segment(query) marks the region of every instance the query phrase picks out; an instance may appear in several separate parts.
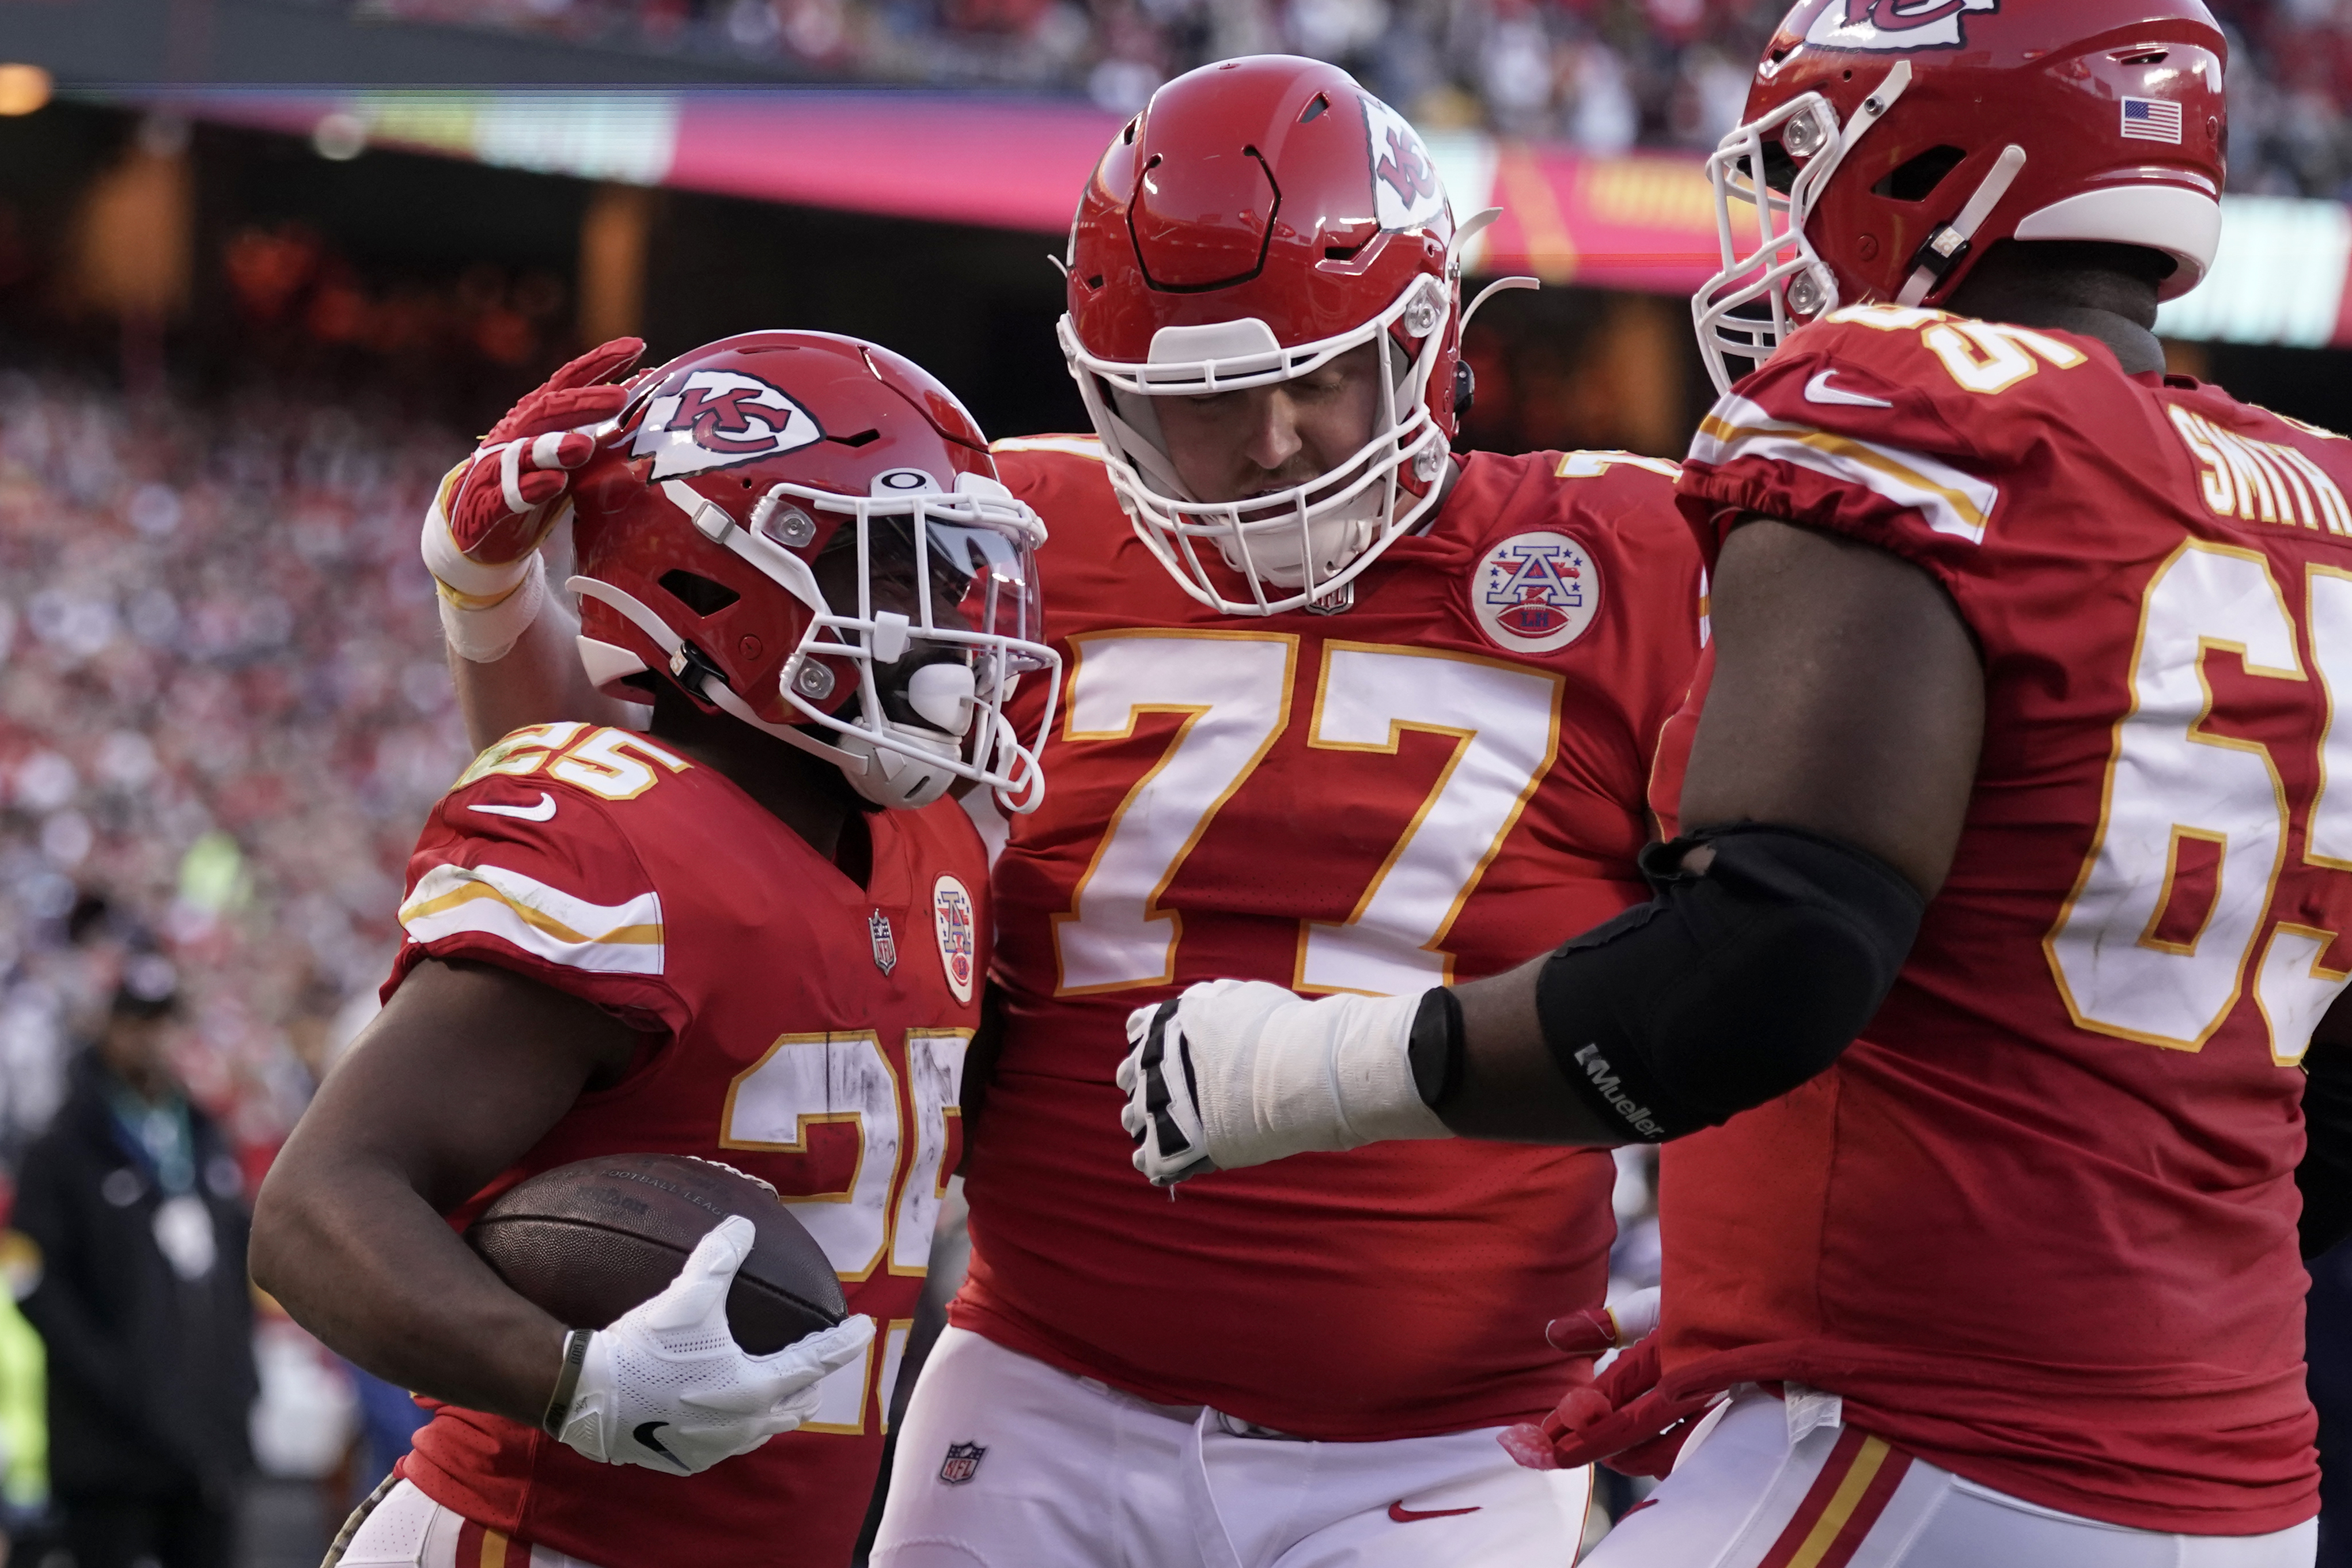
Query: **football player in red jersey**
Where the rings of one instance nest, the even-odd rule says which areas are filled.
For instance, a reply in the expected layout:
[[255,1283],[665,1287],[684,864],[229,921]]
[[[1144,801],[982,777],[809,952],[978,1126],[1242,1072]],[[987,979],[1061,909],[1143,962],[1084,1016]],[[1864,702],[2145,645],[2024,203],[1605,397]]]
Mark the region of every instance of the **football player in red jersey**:
[[[410,863],[402,947],[378,1022],[319,1093],[260,1195],[254,1274],[336,1350],[438,1403],[394,1480],[352,1529],[342,1563],[470,1568],[846,1563],[866,1511],[883,1446],[882,1421],[919,1292],[944,1181],[958,1161],[958,1090],[987,959],[984,847],[945,787],[958,773],[1018,796],[1035,790],[1034,752],[1002,732],[1002,700],[1024,669],[1051,685],[1054,656],[1034,639],[1030,560],[1043,527],[997,480],[982,436],[937,381],[882,348],[822,333],[769,331],[712,343],[602,397],[610,419],[571,450],[583,662],[599,681],[653,698],[650,732],[567,721],[520,728],[482,752],[433,813]],[[544,1169],[616,1152],[677,1152],[729,1163],[772,1185],[836,1264],[852,1316],[769,1357],[748,1356],[726,1331],[725,1295],[751,1241],[749,1222],[727,1219],[702,1240],[670,1289],[593,1333],[557,1321],[500,1283],[457,1235],[499,1192]],[[626,367],[618,353],[572,373],[582,382]],[[496,442],[475,462],[503,490]]]
[[[1393,1147],[1223,1184],[1172,1205],[1134,1180],[1113,1114],[1124,1016],[1210,975],[1244,973],[1316,991],[1391,994],[1505,970],[1532,953],[1531,933],[1589,924],[1638,900],[1650,765],[1700,646],[1698,557],[1673,504],[1674,465],[1620,453],[1452,454],[1461,396],[1459,266],[1475,221],[1456,227],[1425,151],[1408,124],[1334,67],[1281,56],[1225,62],[1170,82],[1114,141],[1086,191],[1070,246],[1064,342],[1097,433],[999,443],[1003,478],[1051,525],[1045,625],[1069,673],[1045,755],[1052,793],[1014,822],[994,879],[1005,1027],[967,1167],[976,1261],[909,1406],[875,1562],[891,1567],[1274,1563],[1557,1564],[1575,1550],[1587,1477],[1512,1467],[1494,1435],[1551,1406],[1579,1373],[1543,1342],[1543,1320],[1602,1298],[1613,1166],[1597,1152]],[[537,614],[479,641],[509,655],[457,667],[479,726],[590,714],[562,663],[562,616]],[[513,559],[486,527],[459,527],[476,557]],[[1013,709],[1027,724],[1051,693],[1030,682]]]
[[1654,1387],[1612,1415],[1579,1396],[1552,1426],[1570,1458],[1630,1444],[1731,1389],[1655,1496],[1591,1561],[1623,1566],[2309,1564],[2315,1550],[2315,1420],[2303,1386],[2301,1262],[2346,1230],[2352,844],[2346,731],[2330,718],[2352,673],[2352,446],[2163,369],[2156,308],[2201,278],[2219,234],[2224,38],[2196,0],[1895,7],[1805,0],[1786,19],[1713,166],[1719,197],[1765,207],[1763,237],[1698,299],[1702,343],[1757,363],[1705,421],[1680,488],[1715,569],[1711,662],[1665,751],[1657,798],[1683,836],[1645,854],[1654,900],[1506,977],[1416,998],[1306,1001],[1263,985],[1207,986],[1137,1017],[1128,1124],[1158,1180],[1384,1136],[1664,1141],[1665,1286]]

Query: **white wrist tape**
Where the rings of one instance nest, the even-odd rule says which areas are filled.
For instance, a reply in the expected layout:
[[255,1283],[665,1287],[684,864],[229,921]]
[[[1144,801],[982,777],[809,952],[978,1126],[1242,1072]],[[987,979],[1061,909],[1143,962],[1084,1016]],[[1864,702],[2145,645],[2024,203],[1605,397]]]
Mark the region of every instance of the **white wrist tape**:
[[[503,598],[522,582],[531,555],[503,563],[483,563],[467,556],[459,549],[450,531],[446,510],[475,463],[485,460],[499,461],[514,447],[509,447],[467,458],[446,475],[425,518],[420,543],[423,561],[438,584],[458,595],[461,602],[495,601]],[[530,508],[517,506],[515,511],[529,516]]]
[[440,618],[447,646],[469,662],[487,664],[503,658],[540,615],[548,598],[542,557],[534,552],[517,563],[519,583],[494,603],[471,607],[462,603],[446,583],[436,583]]
[[1307,1152],[1347,1150],[1383,1140],[1446,1138],[1454,1135],[1422,1100],[1408,1057],[1411,1030],[1421,1002],[1420,994],[1389,997],[1341,994],[1308,1001],[1266,983],[1222,981],[1188,991],[1180,1014],[1198,1086],[1201,1118],[1210,1156],[1220,1168],[1234,1168]]

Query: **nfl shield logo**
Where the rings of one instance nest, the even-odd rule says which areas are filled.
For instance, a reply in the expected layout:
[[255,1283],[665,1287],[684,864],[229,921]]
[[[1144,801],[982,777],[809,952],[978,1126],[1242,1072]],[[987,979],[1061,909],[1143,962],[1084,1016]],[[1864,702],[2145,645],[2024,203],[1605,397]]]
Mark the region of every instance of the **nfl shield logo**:
[[887,975],[894,970],[898,960],[895,940],[890,921],[885,913],[877,909],[869,916],[869,931],[874,960],[877,967]]
[[947,1485],[961,1485],[971,1482],[987,1451],[985,1447],[975,1443],[951,1443],[949,1447],[940,1472],[940,1480]]

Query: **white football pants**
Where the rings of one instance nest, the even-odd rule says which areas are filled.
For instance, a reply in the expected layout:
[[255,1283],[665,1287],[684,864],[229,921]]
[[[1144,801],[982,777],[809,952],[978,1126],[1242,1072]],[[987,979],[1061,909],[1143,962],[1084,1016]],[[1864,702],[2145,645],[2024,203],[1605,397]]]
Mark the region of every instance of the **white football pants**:
[[1849,1568],[2311,1568],[2315,1553],[2316,1521],[2260,1536],[2193,1536],[2135,1530],[2074,1516],[2007,1496],[1896,1450],[1876,1437],[1841,1424],[1833,1397],[1795,1390],[1788,1401],[1743,1384],[1713,1430],[1703,1434],[1651,1498],[1630,1510],[1586,1561],[1587,1568],[1760,1568],[1766,1564],[1835,1564]]
[[1537,1472],[1517,1467],[1496,1442],[1497,1428],[1383,1442],[1314,1442],[1271,1436],[1213,1410],[1156,1405],[950,1327],[925,1363],[901,1428],[873,1568],[1570,1568],[1580,1544],[1591,1482],[1590,1470]]
[[333,1568],[593,1568],[591,1564],[547,1548],[527,1544],[484,1527],[472,1526],[463,1516],[434,1501],[411,1482],[403,1479],[369,1509]]

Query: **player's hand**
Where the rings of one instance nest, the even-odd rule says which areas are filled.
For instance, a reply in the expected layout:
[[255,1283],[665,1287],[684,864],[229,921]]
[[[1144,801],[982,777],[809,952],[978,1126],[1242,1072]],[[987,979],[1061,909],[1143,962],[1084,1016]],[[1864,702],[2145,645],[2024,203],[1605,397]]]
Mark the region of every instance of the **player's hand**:
[[[1540,1424],[1524,1424],[1506,1429],[1497,1439],[1517,1463],[1537,1469],[1569,1468],[1598,1462],[1626,1475],[1662,1478],[1670,1472],[1683,1447],[1706,1415],[1725,1397],[1719,1391],[1672,1398],[1660,1392],[1660,1339],[1650,1332],[1628,1347],[1591,1383],[1574,1388]],[[1611,1316],[1608,1310],[1553,1321],[1547,1337],[1578,1353],[1592,1353],[1583,1348],[1599,1331],[1591,1320]],[[1630,1299],[1628,1317],[1639,1320]]]
[[1134,1010],[1126,1026],[1131,1050],[1117,1070],[1116,1084],[1129,1095],[1120,1121],[1136,1146],[1134,1166],[1157,1184],[1169,1185],[1213,1169],[1236,1169],[1308,1152],[1346,1150],[1384,1139],[1452,1136],[1420,1098],[1407,1052],[1420,998],[1342,994],[1309,1001],[1270,983],[1220,980],[1193,985],[1175,1000]]
[[756,1233],[750,1220],[731,1215],[701,1238],[674,1283],[591,1338],[572,1405],[564,1417],[560,1440],[590,1458],[684,1474],[697,1474],[803,1424],[817,1407],[819,1381],[862,1356],[873,1333],[872,1320],[861,1314],[767,1356],[751,1356],[737,1346],[726,1321],[726,1298],[739,1268],[751,1251]]
[[1583,1309],[1547,1323],[1545,1338],[1553,1348],[1572,1356],[1599,1356],[1610,1351],[1627,1349],[1652,1334],[1659,1323],[1662,1292],[1658,1287],[1651,1287],[1609,1301],[1602,1307]]
[[469,593],[477,591],[444,574],[446,568],[513,571],[540,544],[560,512],[553,504],[568,488],[571,471],[583,465],[594,450],[591,429],[616,416],[627,401],[628,388],[610,381],[633,366],[646,346],[640,338],[610,341],[557,370],[547,383],[525,396],[485,436],[477,449],[446,477],[436,499],[425,538],[426,562],[439,580]]

